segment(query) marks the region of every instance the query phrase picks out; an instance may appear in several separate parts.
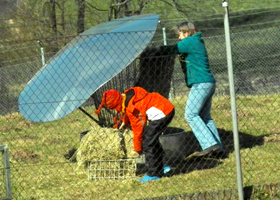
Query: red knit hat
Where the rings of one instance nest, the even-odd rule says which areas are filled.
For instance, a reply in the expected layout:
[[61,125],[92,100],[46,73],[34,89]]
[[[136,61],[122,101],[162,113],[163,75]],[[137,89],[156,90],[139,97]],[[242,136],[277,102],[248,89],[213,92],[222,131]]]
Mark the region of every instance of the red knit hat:
[[[122,94],[117,91],[118,90],[110,89],[112,90],[105,91],[103,94],[102,100],[100,105],[98,109],[94,112],[97,114],[99,114],[101,109],[105,103],[105,106],[109,108],[109,109],[113,109],[119,112],[121,112],[121,115],[118,121],[118,115],[115,116],[113,120],[115,121],[113,122],[117,122],[113,127],[113,128],[117,128],[121,121],[124,115],[123,104],[123,98]],[[125,101],[125,97],[124,95],[124,99]]]
[[105,91],[103,94],[102,100],[100,105],[98,109],[94,112],[97,114],[99,114],[101,109],[103,106],[104,105],[110,109],[113,109],[119,112],[123,111],[122,110],[122,94],[117,91],[118,90],[110,89],[112,90]]

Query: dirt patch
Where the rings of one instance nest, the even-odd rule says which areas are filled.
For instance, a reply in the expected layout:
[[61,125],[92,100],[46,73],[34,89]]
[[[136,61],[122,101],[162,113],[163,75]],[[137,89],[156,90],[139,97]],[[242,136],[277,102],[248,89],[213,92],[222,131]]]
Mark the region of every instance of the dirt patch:
[[24,150],[19,150],[11,151],[11,158],[14,160],[19,161],[30,162],[28,161],[36,162],[40,161],[40,156],[33,151],[32,150],[22,149]]

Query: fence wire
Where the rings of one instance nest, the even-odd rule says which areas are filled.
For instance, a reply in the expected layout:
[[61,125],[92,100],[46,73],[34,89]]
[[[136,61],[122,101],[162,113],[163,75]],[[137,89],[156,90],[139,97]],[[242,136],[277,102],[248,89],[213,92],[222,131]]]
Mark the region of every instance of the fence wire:
[[[18,95],[27,86],[29,81],[42,66],[39,41],[29,41],[23,44],[5,44],[8,53],[1,51],[0,86],[0,143],[9,145],[12,192],[13,199],[238,199],[236,177],[235,160],[226,54],[225,37],[221,32],[221,28],[217,28],[217,34],[202,35],[208,52],[210,68],[217,82],[212,104],[211,115],[215,122],[223,145],[223,151],[218,154],[213,153],[206,156],[188,158],[192,153],[202,150],[184,116],[186,103],[190,90],[187,88],[178,55],[160,53],[157,47],[163,45],[161,24],[153,40],[143,52],[124,70],[93,93],[82,106],[89,115],[101,123],[97,123],[78,109],[61,119],[51,122],[37,123],[25,120],[18,110]],[[279,198],[280,166],[279,160],[280,122],[279,116],[280,110],[280,63],[279,25],[269,27],[258,27],[254,30],[238,27],[233,29],[231,34],[240,144],[241,159],[245,197],[249,199]],[[124,90],[138,85],[150,92],[157,92],[169,100],[175,107],[176,112],[172,121],[159,139],[165,154],[165,165],[171,167],[171,173],[162,176],[160,180],[149,183],[140,183],[136,180],[143,177],[147,170],[144,158],[137,156],[133,149],[133,134],[130,128],[122,133],[112,128],[116,112],[105,107],[98,116],[94,113],[101,101],[103,92],[110,89]],[[5,56],[15,53],[17,48],[31,47],[11,59],[5,61]],[[53,48],[42,45],[46,50],[46,62],[54,55]],[[167,45],[176,44],[177,40],[170,32],[167,36]],[[5,192],[3,175],[1,175],[1,198]],[[98,78],[103,79],[108,74],[114,73],[112,68]],[[60,83],[53,89],[58,91],[61,84],[66,84],[70,81],[65,76],[65,83]],[[112,58],[106,57],[94,62],[104,62]],[[93,177],[93,171],[98,171],[98,177]],[[128,165],[125,160],[134,162]]]

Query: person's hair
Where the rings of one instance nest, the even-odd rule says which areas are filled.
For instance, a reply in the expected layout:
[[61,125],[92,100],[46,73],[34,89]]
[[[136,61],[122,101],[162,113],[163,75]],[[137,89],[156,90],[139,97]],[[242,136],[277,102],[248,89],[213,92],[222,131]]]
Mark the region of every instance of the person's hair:
[[197,31],[198,33],[198,30],[193,23],[186,21],[184,22],[183,22],[178,25],[177,24],[176,30],[178,35],[180,33],[178,32],[189,33],[190,35],[190,36],[196,33]]

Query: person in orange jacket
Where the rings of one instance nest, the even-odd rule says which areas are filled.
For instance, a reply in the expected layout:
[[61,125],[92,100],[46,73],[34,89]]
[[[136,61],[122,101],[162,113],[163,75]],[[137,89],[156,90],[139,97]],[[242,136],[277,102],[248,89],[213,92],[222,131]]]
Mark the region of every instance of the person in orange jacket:
[[122,120],[122,123],[119,129],[124,129],[129,123],[133,132],[133,140],[134,150],[138,153],[139,157],[143,152],[146,159],[147,175],[143,178],[138,180],[141,182],[146,182],[159,179],[163,174],[164,165],[163,162],[164,152],[158,138],[174,117],[175,111],[174,105],[167,99],[158,93],[154,92],[150,93],[140,87],[133,87],[128,89],[122,94],[115,90],[109,90],[104,92],[100,107],[94,112],[98,115],[104,104],[107,108],[116,110],[117,112],[121,112],[121,117],[117,124],[113,127],[117,128]]

